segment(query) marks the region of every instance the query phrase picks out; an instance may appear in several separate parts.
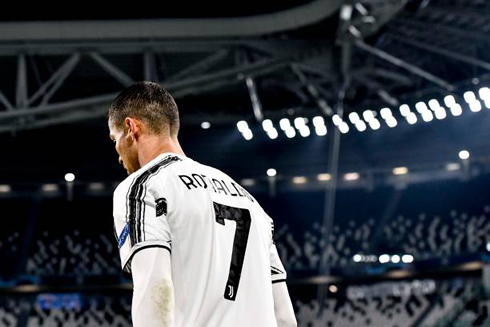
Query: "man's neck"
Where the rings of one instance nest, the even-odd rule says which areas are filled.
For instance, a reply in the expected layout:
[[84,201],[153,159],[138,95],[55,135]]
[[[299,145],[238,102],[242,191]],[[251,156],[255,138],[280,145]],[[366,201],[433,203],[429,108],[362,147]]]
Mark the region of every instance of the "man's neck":
[[185,155],[177,139],[167,138],[163,140],[160,138],[151,136],[142,141],[142,145],[139,150],[138,157],[141,168],[143,166],[158,156],[163,153],[173,153],[185,156]]

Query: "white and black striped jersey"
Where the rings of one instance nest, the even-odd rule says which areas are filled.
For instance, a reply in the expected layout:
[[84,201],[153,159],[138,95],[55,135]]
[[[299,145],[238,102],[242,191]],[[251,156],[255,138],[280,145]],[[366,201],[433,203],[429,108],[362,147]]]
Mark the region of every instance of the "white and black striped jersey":
[[223,172],[172,152],[160,155],[126,178],[114,191],[114,220],[122,267],[125,272],[131,273],[131,258],[138,251],[151,247],[160,247],[170,252],[175,296],[175,326],[276,326],[273,298],[272,283],[285,281],[286,273],[273,242],[273,222],[253,197],[242,187]]

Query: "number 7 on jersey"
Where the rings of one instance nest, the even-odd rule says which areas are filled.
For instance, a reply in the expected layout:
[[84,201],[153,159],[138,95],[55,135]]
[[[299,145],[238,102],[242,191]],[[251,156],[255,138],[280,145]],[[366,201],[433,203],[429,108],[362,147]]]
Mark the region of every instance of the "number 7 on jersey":
[[216,203],[213,203],[216,217],[216,222],[222,225],[225,225],[225,220],[231,220],[236,222],[236,228],[233,245],[229,275],[224,293],[224,298],[231,301],[235,301],[236,295],[238,290],[246,249],[251,223],[251,216],[249,210],[245,209],[232,207]]

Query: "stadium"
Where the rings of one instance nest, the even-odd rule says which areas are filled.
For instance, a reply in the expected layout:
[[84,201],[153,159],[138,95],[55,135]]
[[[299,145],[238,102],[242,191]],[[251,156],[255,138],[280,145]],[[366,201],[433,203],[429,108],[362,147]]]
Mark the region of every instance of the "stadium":
[[141,79],[161,83],[175,96],[181,115],[180,141],[187,156],[226,172],[259,201],[274,221],[276,246],[288,276],[287,283],[299,327],[332,326],[490,326],[490,135],[490,21],[490,4],[483,0],[400,0],[358,1],[299,0],[278,2],[249,2],[238,4],[174,4],[161,11],[146,7],[91,12],[77,7],[65,12],[43,8],[0,12],[0,139],[3,147],[0,165],[0,209],[3,217],[0,232],[0,327],[63,326],[131,326],[132,279],[122,273],[117,241],[114,237],[112,202],[114,189],[126,176],[109,137],[106,115],[112,101],[121,89]]

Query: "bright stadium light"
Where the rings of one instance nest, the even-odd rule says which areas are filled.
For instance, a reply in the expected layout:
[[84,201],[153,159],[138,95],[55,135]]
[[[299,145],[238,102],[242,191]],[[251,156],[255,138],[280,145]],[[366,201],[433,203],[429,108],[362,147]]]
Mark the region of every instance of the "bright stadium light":
[[391,109],[387,108],[382,108],[380,111],[381,117],[386,120],[393,116]]
[[466,160],[470,158],[470,154],[469,151],[465,150],[463,150],[459,152],[459,158],[463,160]]
[[444,101],[445,105],[449,108],[453,107],[456,103],[454,96],[450,95],[449,95],[445,97],[444,96]]
[[470,110],[473,112],[477,112],[481,111],[482,107],[481,103],[479,101],[475,100],[475,101],[469,103]]
[[438,120],[442,120],[446,118],[447,116],[445,109],[441,107],[440,107],[436,110],[435,111],[435,116]]
[[251,186],[255,185],[255,180],[253,179],[249,178],[247,179],[242,179],[241,181],[241,185],[246,186]]
[[374,117],[373,111],[369,110],[365,110],[362,115],[364,119],[366,122],[370,122],[370,121],[375,118]]
[[267,120],[262,121],[262,126],[264,130],[264,131],[268,132],[270,130],[274,128],[273,125],[272,121],[269,119],[265,119]]
[[403,261],[401,262],[408,263],[412,263],[414,259],[414,257],[413,256],[409,254],[404,254],[406,255],[403,255],[401,259]]
[[448,163],[446,166],[446,170],[451,171],[455,171],[460,169],[461,167],[459,163]]
[[422,113],[422,119],[426,122],[431,122],[433,120],[434,116],[432,112],[428,110],[427,110]]
[[381,256],[380,254],[378,261],[379,259],[379,262],[383,264],[389,262],[390,258],[391,257],[387,254],[382,254]]
[[296,117],[298,118],[295,118],[294,122],[294,126],[299,130],[305,126],[306,126],[306,123],[305,118],[301,117]]
[[400,261],[400,256],[398,255],[392,255],[391,258],[391,262],[394,263],[399,263]]
[[365,122],[361,120],[359,120],[355,125],[355,126],[358,130],[360,132],[364,132],[367,128],[367,126]]
[[378,130],[381,126],[380,121],[375,118],[374,118],[368,122],[369,126],[374,130]]
[[294,176],[292,180],[293,184],[305,184],[307,182],[307,178],[303,176],[296,176],[295,178]]
[[11,192],[11,186],[7,184],[3,184],[1,185],[0,186],[0,193],[7,193]]
[[296,130],[291,126],[292,127],[288,128],[284,131],[287,137],[290,138],[294,138],[296,135]]
[[317,175],[317,180],[320,181],[327,181],[331,180],[331,175],[327,173],[322,173]]
[[355,254],[353,257],[353,261],[356,262],[361,262],[362,258],[363,257],[359,254]]
[[247,122],[242,120],[237,123],[237,127],[240,132],[242,133],[247,130],[249,129]]
[[399,108],[400,113],[401,115],[406,117],[409,113],[411,113],[409,106],[406,104],[402,104]]
[[348,123],[342,122],[338,127],[341,133],[344,134],[345,134],[349,132],[349,126],[346,124]]
[[404,175],[408,173],[408,168],[406,167],[397,167],[393,169],[393,174],[396,175]]
[[417,117],[415,113],[411,112],[406,116],[406,118],[407,122],[411,125],[415,125],[413,124],[417,123]]
[[317,126],[315,129],[316,134],[319,136],[325,136],[327,134],[327,130],[326,126],[322,125],[324,126]]
[[205,129],[209,129],[211,126],[210,122],[205,121],[201,123],[201,128],[207,130]]
[[280,128],[285,131],[286,129],[287,131],[287,129],[292,127],[290,122],[288,118],[282,118],[279,123],[280,124]]
[[338,126],[343,122],[339,115],[336,114],[332,116],[332,121],[336,127],[337,126]]
[[243,131],[242,134],[245,140],[247,140],[247,141],[252,139],[253,138],[253,134],[251,130],[249,129],[247,129]]
[[310,134],[310,130],[308,126],[305,125],[299,129],[299,132],[302,137],[308,137]]
[[351,172],[353,173],[347,173],[344,175],[344,179],[347,181],[354,181],[359,179],[360,177],[359,173],[355,172]]
[[454,116],[460,116],[462,113],[462,109],[461,105],[457,104],[455,104],[449,109],[451,110],[451,114]]
[[463,97],[465,101],[469,104],[472,102],[477,101],[474,92],[470,91],[468,91],[464,93]]
[[417,103],[416,103],[415,107],[418,113],[419,112],[421,114],[425,113],[424,112],[429,110],[427,106],[424,102],[419,102]]
[[269,168],[266,173],[268,174],[266,175],[270,177],[274,177],[278,174],[277,173],[276,169],[272,168]]
[[321,116],[317,116],[313,118],[313,125],[318,128],[320,126],[325,126],[325,121],[323,117]]
[[69,182],[73,182],[75,179],[75,175],[72,173],[67,173],[66,175],[65,173],[64,179],[65,177],[65,181]]
[[391,128],[393,128],[397,126],[397,120],[392,116],[390,117],[388,117],[387,121],[386,119],[386,124]]
[[276,129],[273,127],[267,131],[267,135],[268,135],[270,139],[276,139],[278,137],[278,133],[277,129]]
[[436,99],[432,99],[428,102],[430,109],[432,109],[434,111],[438,110],[441,107],[439,103]]
[[357,112],[351,112],[348,116],[348,117],[352,124],[355,124],[360,121],[360,118]]

